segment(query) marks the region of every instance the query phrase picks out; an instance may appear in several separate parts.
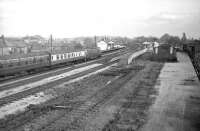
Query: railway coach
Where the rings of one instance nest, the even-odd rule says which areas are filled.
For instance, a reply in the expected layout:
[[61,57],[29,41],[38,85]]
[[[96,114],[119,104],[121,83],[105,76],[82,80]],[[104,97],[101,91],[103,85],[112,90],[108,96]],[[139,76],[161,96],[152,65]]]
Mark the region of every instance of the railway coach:
[[28,71],[33,70],[39,68],[46,67],[50,67],[55,65],[60,64],[77,61],[84,60],[94,59],[102,55],[98,49],[82,49],[84,50],[65,51],[60,51],[46,52],[42,52],[23,54],[5,56],[1,56],[0,59],[0,76],[4,76],[6,75],[13,74],[24,71]]
[[69,52],[63,51],[55,51],[50,53],[51,61],[51,65],[61,64],[62,63],[71,62],[79,60],[84,60],[86,57],[86,50],[82,50],[78,51]]

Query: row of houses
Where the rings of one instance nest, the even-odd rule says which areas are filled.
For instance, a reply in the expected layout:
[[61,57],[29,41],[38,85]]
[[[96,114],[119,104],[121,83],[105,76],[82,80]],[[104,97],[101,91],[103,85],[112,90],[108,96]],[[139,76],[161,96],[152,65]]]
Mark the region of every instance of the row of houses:
[[16,53],[28,53],[29,49],[29,47],[23,40],[15,38],[9,38],[5,39],[3,35],[0,37],[0,55],[8,55]]
[[11,37],[13,38],[6,37],[6,39],[3,35],[1,36],[0,37],[0,56],[6,55],[17,54],[21,53],[26,54],[30,52],[41,50],[39,51],[44,50],[48,49],[46,47],[46,43],[44,42],[48,42],[38,38],[25,37],[23,38],[17,38]]
[[104,51],[109,50],[115,48],[117,48],[121,45],[118,45],[112,41],[107,42],[103,41],[99,41],[101,42],[97,42],[97,46],[100,50]]
[[93,46],[97,46],[100,50],[104,51],[109,50],[115,48],[119,48],[117,47],[121,45],[118,45],[114,42],[110,40],[99,40],[99,42],[97,42],[92,39],[81,38],[79,39],[54,39],[53,42],[50,38],[49,40],[37,35],[35,36],[28,36],[21,38],[13,38],[6,37],[6,39],[3,35],[1,36],[0,37],[0,56],[5,55],[9,55],[17,53],[17,54],[20,53],[26,54],[30,52],[46,51],[59,50],[68,50],[80,48],[89,48]]

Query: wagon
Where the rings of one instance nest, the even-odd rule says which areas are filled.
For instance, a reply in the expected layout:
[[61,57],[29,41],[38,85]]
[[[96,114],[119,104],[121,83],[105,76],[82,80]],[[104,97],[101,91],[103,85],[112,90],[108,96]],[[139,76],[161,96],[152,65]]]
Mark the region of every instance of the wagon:
[[0,59],[0,76],[4,75],[13,74],[17,72],[30,70],[32,69],[39,68],[47,66],[51,65],[50,64],[49,53],[47,52],[38,52],[36,53],[20,54],[16,54],[1,56]]

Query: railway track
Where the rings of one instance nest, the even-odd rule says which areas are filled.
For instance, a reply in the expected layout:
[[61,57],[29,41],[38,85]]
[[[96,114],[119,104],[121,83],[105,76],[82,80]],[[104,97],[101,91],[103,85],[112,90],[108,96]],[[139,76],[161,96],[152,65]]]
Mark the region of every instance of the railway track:
[[[0,130],[10,131],[15,130],[19,130],[19,131],[21,130],[21,126],[24,125],[29,122],[33,119],[41,115],[47,114],[46,113],[46,111],[54,110],[52,106],[49,106],[45,104],[44,105],[39,108],[41,109],[38,109],[38,106],[32,105],[30,105],[26,111],[22,113],[18,114],[13,117],[12,117],[7,121],[1,122],[0,126]],[[81,94],[81,91],[85,90],[86,88],[87,87],[83,88],[79,87],[81,88],[75,88],[67,93],[69,94],[68,97],[69,101],[73,99],[77,96]],[[65,94],[61,95],[63,96],[59,96],[61,99]],[[35,112],[33,117],[32,113]],[[60,114],[61,117],[64,114]],[[58,99],[56,98],[58,97],[54,98],[54,99]],[[41,110],[45,110],[45,111],[41,111]],[[31,118],[29,117],[32,116]],[[18,121],[19,120],[21,121]]]
[[19,79],[31,76],[31,75],[35,75],[45,73],[47,73],[52,70],[55,71],[60,68],[65,68],[66,66],[71,67],[72,67],[77,64],[79,64],[76,66],[83,65],[94,62],[99,61],[102,59],[105,59],[107,57],[111,57],[115,55],[120,55],[124,53],[128,52],[128,51],[124,49],[120,49],[120,50],[113,51],[111,52],[107,52],[103,54],[102,53],[102,58],[99,58],[94,60],[90,60],[86,62],[82,61],[78,61],[62,64],[56,65],[52,67],[44,67],[39,69],[31,70],[33,71],[22,72],[7,76],[1,77],[0,78],[0,83],[5,83],[5,82],[17,79]]
[[[40,107],[38,110],[38,106],[31,106],[23,113],[17,115],[11,119],[7,120],[9,121],[4,121],[4,123],[1,123],[0,129],[5,130],[16,130],[18,129],[19,131],[23,130],[20,128],[19,130],[18,128],[25,124],[29,122],[36,117],[37,117],[46,113],[40,110],[44,110],[48,112],[50,110],[55,110],[55,108],[54,108],[48,104],[43,104],[45,105],[41,106]],[[73,109],[75,109],[79,107],[85,103],[81,101],[77,102],[78,101],[74,102],[74,98],[75,100],[77,96],[79,96],[85,92],[89,87],[77,87],[79,88],[74,88],[68,92],[67,93],[67,101],[63,101],[62,103],[57,103],[57,98],[58,99],[63,99],[63,96],[64,98],[66,94],[64,94],[58,97],[54,98],[50,104],[53,105],[56,103],[58,105],[65,105],[70,106],[68,105],[73,105]],[[50,120],[53,122],[57,119],[58,119],[64,115],[62,111],[56,118]],[[93,92],[89,92],[88,96],[90,96],[95,93]],[[20,124],[16,119],[16,118],[20,120]],[[34,113],[35,112],[33,117],[32,115],[33,111]],[[53,102],[55,101],[56,101],[55,103]],[[39,128],[35,129],[38,130],[38,129]],[[71,110],[70,108],[69,111]],[[32,116],[31,118],[29,117]],[[43,128],[42,126],[41,128]],[[96,94],[96,91],[95,92]],[[59,113],[59,110],[58,111]]]
[[114,57],[115,56],[119,56],[119,55],[127,53],[127,51],[119,52],[116,54],[109,54],[111,55],[107,54],[105,57],[95,60],[89,61],[85,63],[83,63],[76,65],[71,66],[58,69],[49,71],[49,72],[42,73],[30,76],[25,77],[10,81],[6,82],[0,83],[0,91],[5,90],[3,89],[7,89],[11,87],[11,85],[20,86],[15,84],[16,83],[20,83],[24,82],[28,83],[29,81],[33,82],[31,81],[37,81],[43,78],[56,75],[60,74],[60,73],[68,71],[74,69],[81,67],[86,66],[90,64],[97,63],[97,62],[100,63],[104,64],[108,62],[109,60],[110,59]]
[[[117,75],[112,81],[107,84],[102,88],[94,92],[90,92],[86,95],[90,96],[88,97],[83,101],[77,101],[76,100],[77,104],[73,105],[73,101],[74,103],[73,99],[71,104],[69,100],[67,103],[67,105],[71,105],[74,107],[70,107],[73,109],[62,113],[53,119],[52,118],[49,122],[38,128],[33,129],[33,126],[28,126],[30,127],[34,130],[42,131],[61,130],[62,128],[65,129],[71,130],[79,127],[80,126],[76,124],[79,123],[80,125],[80,121],[87,117],[87,114],[90,114],[98,111],[98,109],[113,97],[115,93],[117,93],[120,89],[128,80],[132,78],[134,74],[128,74]],[[57,129],[56,126],[57,128],[60,122],[61,124],[64,120],[66,122],[64,127]],[[120,78],[120,82],[119,80]]]
[[[89,95],[88,99],[84,101],[79,101],[74,103],[73,99],[74,99],[79,95],[85,90],[88,88],[81,88],[74,89],[69,92],[68,100],[63,103],[59,103],[64,106],[67,102],[67,105],[72,105],[72,108],[66,109],[71,115],[74,118],[76,118],[76,120],[80,120],[81,115],[85,112],[89,111],[91,112],[96,110],[100,106],[104,103],[111,97],[112,97],[112,94],[118,91],[120,87],[118,85],[120,85],[120,83],[119,82],[117,86],[110,88],[107,87],[111,84],[108,84],[101,90],[97,92],[92,92]],[[13,130],[19,129],[19,131],[20,131],[22,126],[29,122],[33,119],[46,113],[45,111],[37,114],[37,110],[36,113],[34,116],[31,116],[31,113],[34,113],[31,111],[34,111],[34,107],[29,107],[31,108],[24,111],[26,112],[15,115],[8,117],[7,121],[3,120],[4,121],[0,121],[1,123],[0,130]],[[48,129],[48,127],[51,128],[51,125],[56,122],[60,120],[60,118],[65,118],[61,112],[60,116],[55,118],[52,123],[50,122],[44,127],[39,128],[37,129],[44,130]],[[22,92],[20,96],[19,94],[14,95],[10,101],[8,101],[5,103],[3,104],[9,103],[14,100],[17,100],[21,98],[22,97],[26,96],[24,92]],[[39,87],[36,91],[34,88],[33,92],[30,91],[27,95],[29,95],[42,90],[45,89],[50,88],[52,87],[45,86],[47,87],[45,88],[42,85],[40,89]],[[43,110],[42,108],[46,109],[47,111],[50,110],[55,110],[55,108],[51,106],[45,105],[46,106],[42,106],[41,110]],[[71,121],[71,123],[70,125],[74,123],[76,121]],[[82,75],[84,75],[84,73],[82,74],[78,74],[80,75],[79,78]],[[104,60],[109,57],[107,57],[102,60],[103,62]],[[59,82],[61,83],[65,81],[67,81],[66,80]],[[56,97],[52,99],[57,99],[58,97]],[[116,62],[113,62],[109,64],[112,64]],[[75,78],[79,76],[77,76],[72,77]],[[109,56],[112,58],[114,56],[112,55],[113,56]],[[91,61],[90,64],[94,62],[92,61]],[[5,83],[1,83],[4,85],[4,84],[7,85]],[[58,96],[61,97],[63,96],[61,95]],[[128,52],[124,52],[122,53],[126,53]],[[12,81],[11,84],[12,85],[13,85]],[[121,53],[118,54],[121,55]],[[115,57],[116,55],[116,54],[114,55]],[[4,100],[2,99],[0,99],[0,100]],[[104,65],[107,66],[109,65]],[[56,85],[51,85],[54,86]],[[62,94],[65,95],[67,94]],[[27,115],[27,119],[26,117]]]

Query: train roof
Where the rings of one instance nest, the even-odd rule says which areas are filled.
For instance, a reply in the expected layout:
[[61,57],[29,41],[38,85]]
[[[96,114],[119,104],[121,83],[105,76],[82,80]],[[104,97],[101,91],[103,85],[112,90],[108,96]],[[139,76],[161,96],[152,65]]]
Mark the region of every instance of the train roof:
[[23,58],[36,56],[47,55],[50,53],[46,52],[30,52],[32,53],[22,54],[16,54],[6,55],[0,56],[0,60],[5,60],[12,59]]
[[85,51],[85,49],[79,49],[75,50],[55,50],[49,53],[52,54],[57,54],[68,53],[72,52]]

